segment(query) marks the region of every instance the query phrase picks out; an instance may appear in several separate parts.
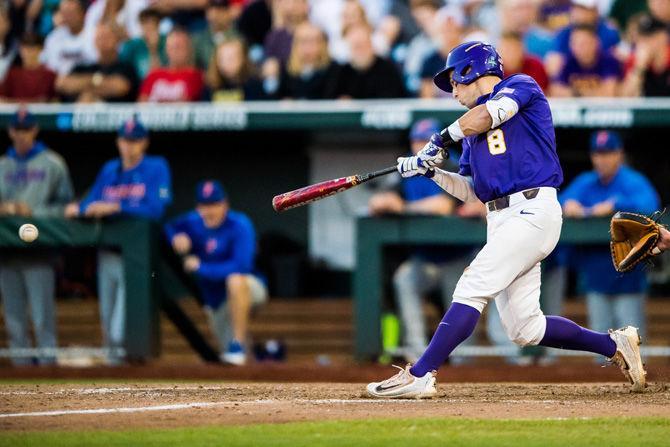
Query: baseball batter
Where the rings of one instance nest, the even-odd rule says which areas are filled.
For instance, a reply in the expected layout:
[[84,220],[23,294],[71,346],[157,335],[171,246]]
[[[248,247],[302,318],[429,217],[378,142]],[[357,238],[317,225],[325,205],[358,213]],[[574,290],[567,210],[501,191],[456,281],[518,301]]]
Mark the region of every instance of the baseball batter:
[[[389,379],[369,384],[366,389],[371,396],[381,398],[430,397],[436,394],[436,372],[455,348],[471,335],[483,310],[490,300],[495,300],[507,336],[520,346],[537,345],[598,353],[618,364],[637,392],[645,387],[645,374],[639,352],[640,337],[636,328],[630,326],[605,333],[590,331],[560,316],[545,316],[540,308],[540,262],[552,252],[559,239],[562,223],[562,210],[557,198],[557,189],[564,179],[556,150],[554,129],[549,105],[541,89],[531,77],[521,74],[504,79],[501,58],[492,46],[479,42],[469,42],[455,47],[448,55],[445,69],[435,75],[434,82],[442,90],[453,93],[454,98],[470,110],[439,135],[435,134],[425,148],[415,156],[398,158],[398,169],[403,177],[422,175],[429,177],[450,194],[465,202],[480,200],[487,206],[487,242],[461,277],[454,292],[453,302],[442,319],[428,347],[416,364],[407,366]],[[461,142],[463,150],[458,174],[436,168],[448,155],[448,148]]]

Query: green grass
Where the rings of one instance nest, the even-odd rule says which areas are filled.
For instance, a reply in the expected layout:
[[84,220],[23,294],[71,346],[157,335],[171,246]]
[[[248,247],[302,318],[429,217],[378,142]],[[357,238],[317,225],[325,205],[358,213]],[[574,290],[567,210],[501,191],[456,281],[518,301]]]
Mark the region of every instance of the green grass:
[[416,447],[423,446],[476,447],[511,446],[515,447],[552,446],[568,447],[583,446],[668,446],[670,436],[670,419],[652,418],[615,418],[548,420],[513,420],[441,419],[426,419],[340,421],[273,424],[227,427],[208,427],[153,430],[65,432],[0,433],[0,446],[88,446],[176,446],[180,447],[219,446],[285,446],[289,447],[308,446],[388,446],[401,445]]

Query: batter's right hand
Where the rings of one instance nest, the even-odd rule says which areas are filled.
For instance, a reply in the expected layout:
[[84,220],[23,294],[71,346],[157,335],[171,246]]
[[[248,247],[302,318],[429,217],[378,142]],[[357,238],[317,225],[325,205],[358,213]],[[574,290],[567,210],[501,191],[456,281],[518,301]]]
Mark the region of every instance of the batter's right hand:
[[172,241],[172,246],[175,252],[180,255],[185,255],[189,253],[192,245],[191,240],[187,234],[182,232],[183,233],[178,233],[173,236]]
[[431,178],[434,174],[434,170],[428,168],[424,166],[422,161],[417,155],[412,157],[397,157],[397,169],[403,178],[407,178],[412,177],[418,175],[424,175]]
[[442,164],[444,160],[448,158],[449,154],[443,143],[442,137],[438,134],[433,134],[429,141],[417,155],[421,160],[424,166],[428,168],[432,168]]

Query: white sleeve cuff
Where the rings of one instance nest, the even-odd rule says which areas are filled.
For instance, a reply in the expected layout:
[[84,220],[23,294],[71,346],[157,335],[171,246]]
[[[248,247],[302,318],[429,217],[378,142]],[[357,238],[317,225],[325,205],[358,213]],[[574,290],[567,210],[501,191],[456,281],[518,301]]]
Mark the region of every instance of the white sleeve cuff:
[[491,128],[493,129],[510,119],[519,111],[519,107],[516,101],[509,97],[503,96],[498,99],[488,100],[485,104],[488,112],[492,119],[492,124]]

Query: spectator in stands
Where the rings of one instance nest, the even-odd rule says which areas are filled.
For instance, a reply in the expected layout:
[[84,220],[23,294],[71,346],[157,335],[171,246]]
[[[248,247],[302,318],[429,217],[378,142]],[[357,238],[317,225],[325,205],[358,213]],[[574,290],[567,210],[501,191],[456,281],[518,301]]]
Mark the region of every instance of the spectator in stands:
[[17,47],[16,40],[11,32],[11,26],[12,24],[7,9],[0,4],[0,80],[4,79],[17,54]]
[[[264,85],[267,93],[273,97],[280,98],[309,99],[329,99],[334,97],[339,65],[331,61],[328,50],[325,34],[317,27],[309,22],[304,22],[296,28],[293,40],[291,53],[286,68],[282,70],[279,79],[264,79]],[[273,92],[272,85],[277,85],[277,90]]]
[[325,31],[328,37],[330,56],[339,63],[346,63],[349,59],[349,46],[344,34],[347,29],[356,24],[366,24],[371,28],[373,47],[376,54],[386,57],[400,34],[401,28],[399,19],[389,14],[390,1],[382,0],[311,0],[310,21]]
[[649,14],[654,18],[662,22],[667,26],[670,26],[670,0],[648,0],[647,5],[649,10]]
[[263,99],[264,95],[262,82],[255,74],[255,68],[249,59],[246,47],[241,39],[237,38],[225,41],[218,46],[213,56],[206,75],[206,80],[213,102],[254,100]]
[[[25,33],[32,33],[35,31],[42,4],[42,0],[6,0],[5,4],[8,10],[9,21],[11,26],[8,37],[15,45]],[[3,42],[6,46],[9,42],[5,40]]]
[[150,6],[159,11],[169,19],[173,26],[187,30],[190,32],[195,32],[204,29],[206,25],[205,14],[205,10],[209,0],[150,0]]
[[151,9],[145,9],[139,13],[139,20],[141,31],[141,37],[133,38],[123,43],[120,53],[120,59],[124,62],[133,66],[135,69],[137,79],[143,80],[151,70],[167,65],[167,57],[165,53],[165,37],[160,34],[159,27],[162,16],[157,10]]
[[118,48],[120,41],[116,27],[110,23],[101,23],[96,27],[95,38],[95,44],[99,58],[96,63],[80,64],[76,65],[70,73],[59,75],[56,81],[56,89],[64,102],[132,102],[135,98],[138,84],[134,68],[130,65],[119,60]]
[[19,49],[21,64],[11,68],[0,87],[0,102],[51,102],[55,97],[54,85],[56,77],[55,73],[41,64],[39,59],[42,48],[42,39],[34,34],[26,34],[21,38]]
[[62,24],[49,33],[46,39],[41,61],[50,69],[59,74],[67,74],[73,69],[75,65],[96,62],[96,52],[92,40],[84,32],[84,15],[86,7],[84,0],[61,0],[58,13]]
[[511,32],[506,32],[502,34],[501,39],[496,48],[503,59],[503,63],[505,76],[509,76],[518,73],[523,73],[532,77],[544,91],[547,91],[549,84],[549,80],[541,60],[526,53],[524,49],[522,34]]
[[264,57],[267,59],[273,59],[279,62],[282,67],[286,65],[291,50],[293,35],[297,27],[308,19],[309,5],[307,0],[275,0],[272,2],[273,16],[273,26],[269,33],[266,35],[264,43]]
[[141,34],[141,28],[139,20],[139,13],[151,5],[152,0],[96,0],[91,3],[86,12],[84,23],[84,31],[91,39],[95,35],[98,24],[104,22],[114,24],[122,40],[129,38],[138,38]]
[[221,361],[238,366],[245,365],[248,345],[248,325],[252,306],[257,306],[267,300],[267,288],[256,272],[254,266],[256,247],[255,233],[252,222],[245,214],[232,210],[222,185],[216,180],[207,180],[198,184],[196,190],[196,209],[172,220],[165,227],[166,235],[176,254],[183,256],[183,267],[186,272],[193,274],[200,289],[211,328],[219,344]]
[[536,0],[502,0],[497,2],[499,10],[499,19],[502,27],[501,32],[501,39],[503,34],[514,33],[521,35],[523,40],[524,52],[531,56],[536,57],[542,60],[553,44],[554,32],[546,27],[542,20],[540,13],[540,2]]
[[238,19],[237,23],[237,27],[239,31],[243,36],[250,48],[262,51],[262,46],[266,36],[270,30],[272,25],[272,16],[270,8],[271,0],[250,0],[244,7],[241,14]]
[[413,96],[418,96],[421,85],[421,70],[424,60],[435,51],[436,47],[431,37],[432,29],[436,14],[442,3],[438,0],[411,0],[410,3],[412,16],[420,28],[420,32],[410,40],[407,46],[407,53],[404,61],[403,70],[405,81],[405,86],[408,92]]
[[193,42],[196,67],[206,71],[209,68],[215,48],[226,40],[238,37],[238,33],[234,23],[233,9],[229,0],[209,0],[206,11],[206,16],[208,27],[193,36]]
[[41,6],[36,26],[35,32],[42,37],[47,36],[53,29],[56,24],[56,19],[58,16],[59,5],[61,0],[37,0],[30,3]]
[[670,35],[665,24],[651,17],[644,17],[640,22],[638,28],[638,38],[634,53],[628,61],[626,65],[627,70],[622,89],[622,96],[670,96]]
[[459,1],[464,17],[465,30],[464,41],[473,41],[496,42],[500,34],[502,24],[499,16],[498,5],[493,2],[485,0],[464,0]]
[[[650,214],[659,208],[658,194],[650,182],[643,174],[624,165],[624,155],[622,139],[616,132],[598,131],[591,136],[591,159],[594,169],[580,175],[572,181],[559,197],[566,217],[573,218],[600,217],[613,215],[614,210]],[[625,275],[617,274],[612,265],[609,245],[600,247],[579,247],[575,257],[580,278],[580,283],[585,287],[589,317],[589,327],[596,331],[604,331],[629,324],[638,327],[643,337],[645,333],[644,305],[647,287],[646,274],[644,270],[639,268]]]
[[[624,31],[628,29],[631,19],[641,13],[647,12],[647,6],[648,0],[614,0],[609,11],[608,15],[614,22],[620,30]],[[667,0],[661,0],[661,3],[670,4]],[[658,1],[650,0],[649,3],[659,3]]]
[[603,52],[611,51],[619,42],[619,34],[617,30],[600,17],[598,9],[598,0],[572,0],[570,11],[570,24],[559,32],[555,38],[553,48],[547,55],[545,62],[545,67],[551,79],[557,76],[571,53],[570,43],[572,34],[575,27],[591,26],[595,28]]
[[420,74],[421,80],[420,97],[427,99],[450,95],[436,87],[433,82],[433,78],[436,73],[444,69],[448,53],[456,46],[462,42],[463,34],[464,17],[460,9],[453,6],[441,8],[436,15],[433,23],[432,35],[437,48],[434,52],[425,59],[422,65]]
[[140,90],[139,100],[145,102],[172,102],[197,101],[202,98],[204,87],[203,73],[193,66],[193,54],[189,35],[184,29],[176,28],[166,38],[166,52],[169,65],[165,68],[157,68],[151,71],[142,84]]
[[552,80],[551,95],[556,96],[566,97],[575,96],[587,97],[592,96],[600,96],[611,97],[617,94],[622,75],[619,61],[607,51],[601,48],[595,28],[586,25],[574,26],[570,36],[570,47],[571,51],[556,78]]
[[[62,215],[65,204],[72,199],[73,193],[71,181],[67,166],[62,158],[37,139],[38,127],[34,116],[25,109],[19,109],[10,121],[9,132],[13,145],[0,160],[0,216],[43,217],[53,217]],[[28,318],[29,307],[33,326],[33,333],[38,348],[52,349],[57,347],[55,296],[55,278],[52,255],[42,252],[28,252],[12,253],[4,249],[0,266],[0,292],[2,296],[6,328],[11,349],[31,348]],[[48,364],[56,362],[52,355],[40,356],[39,364]],[[12,358],[15,365],[30,365],[30,358]]]
[[[148,132],[144,126],[137,118],[133,117],[122,124],[118,131],[117,145],[120,156],[106,163],[102,168],[88,194],[80,203],[69,204],[65,210],[65,217],[72,218],[81,216],[93,218],[120,217],[131,217],[158,220],[163,216],[165,208],[171,201],[171,178],[168,163],[163,157],[145,155],[149,142]],[[103,249],[98,252],[98,291],[100,303],[100,316],[105,346],[110,349],[108,361],[113,365],[122,361],[122,355],[118,350],[126,347],[126,335],[125,318],[126,300],[125,277],[121,254],[113,250]]]
[[400,72],[390,60],[375,55],[372,44],[370,27],[365,24],[356,24],[345,30],[345,36],[349,45],[350,55],[350,60],[339,72],[335,96],[339,98],[369,99],[376,98],[400,98],[406,95]]

